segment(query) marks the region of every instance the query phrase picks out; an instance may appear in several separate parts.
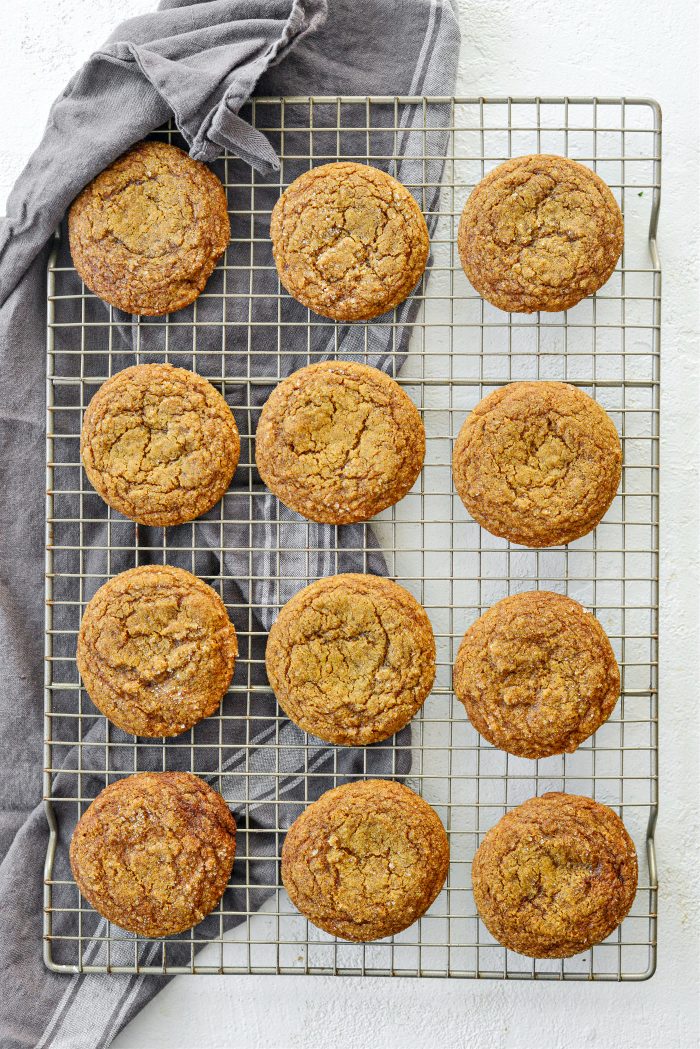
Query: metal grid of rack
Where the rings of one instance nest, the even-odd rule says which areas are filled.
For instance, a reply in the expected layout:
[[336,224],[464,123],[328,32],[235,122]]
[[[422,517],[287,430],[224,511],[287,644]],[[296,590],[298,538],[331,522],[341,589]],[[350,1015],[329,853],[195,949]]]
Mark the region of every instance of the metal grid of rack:
[[[660,114],[655,102],[630,99],[319,98],[254,100],[245,115],[270,137],[281,159],[280,173],[265,179],[230,155],[213,165],[228,191],[233,239],[220,265],[195,306],[165,318],[129,318],[87,292],[71,265],[65,236],[58,236],[48,275],[46,678],[45,799],[51,834],[45,873],[45,963],[55,971],[324,973],[516,978],[633,980],[647,978],[655,968],[657,887],[653,835],[657,801],[658,482],[660,266],[654,243],[660,191]],[[327,575],[348,567],[379,572],[384,569],[425,604],[436,634],[439,661],[435,688],[409,731],[354,755],[352,764],[295,730],[276,708],[264,675],[264,631],[285,599],[312,579],[314,563]],[[316,526],[285,512],[258,482],[251,443],[260,406],[278,379],[306,362],[337,355],[382,362],[421,409],[428,439],[425,466],[411,494],[356,533]],[[565,547],[531,551],[490,536],[471,520],[451,487],[451,444],[471,407],[498,385],[523,378],[566,380],[582,387],[605,407],[619,428],[624,450],[623,483],[612,507],[595,532]],[[192,932],[165,940],[139,940],[101,919],[79,895],[67,865],[67,832],[104,784],[137,769],[188,767],[223,792],[239,821],[239,848],[230,886],[218,909]],[[222,594],[238,631],[241,655],[221,712],[173,741],[129,737],[99,717],[81,686],[74,659],[76,634],[85,603],[106,578],[137,563],[176,563],[204,577]],[[470,862],[482,835],[509,807],[552,788],[585,794],[609,804],[622,816],[638,848],[641,881],[632,913],[606,942],[569,960],[531,960],[502,949],[479,922],[470,889]],[[341,780],[370,774],[377,762],[385,775],[401,775],[437,809],[450,835],[451,861],[447,885],[424,919],[391,940],[359,945],[339,942],[305,922],[280,887],[277,862],[285,830],[307,802]],[[535,587],[567,593],[595,612],[611,638],[622,671],[622,696],[610,720],[574,753],[530,762],[499,752],[477,735],[451,691],[451,668],[463,632],[493,601]],[[455,240],[461,209],[474,184],[502,159],[530,152],[564,153],[593,167],[610,185],[624,212],[626,232],[622,262],[603,290],[564,314],[508,315],[489,306],[471,289],[459,265]],[[79,438],[83,410],[104,378],[131,363],[165,360],[199,371],[227,396],[242,436],[242,457],[230,494],[204,518],[175,529],[145,529],[114,514],[91,490],[80,465]],[[343,326],[314,315],[287,297],[277,280],[266,230],[278,193],[308,167],[343,157],[390,169],[414,192],[431,226],[432,265],[407,306],[366,325]]]

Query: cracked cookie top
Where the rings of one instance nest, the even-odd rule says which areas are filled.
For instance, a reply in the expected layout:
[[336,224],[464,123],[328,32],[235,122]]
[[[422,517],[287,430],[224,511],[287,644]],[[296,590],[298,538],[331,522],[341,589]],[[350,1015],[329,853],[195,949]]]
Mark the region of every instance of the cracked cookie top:
[[316,522],[342,524],[364,521],[403,498],[415,483],[422,467],[425,451],[425,432],[419,412],[400,386],[383,372],[355,362],[329,361],[299,369],[278,385],[264,405],[256,432],[256,461],[262,480],[287,507]]
[[77,664],[85,687],[98,709],[122,730],[144,737],[168,737],[181,733],[216,710],[231,681],[237,653],[237,634],[218,593],[191,573],[178,568],[152,565],[130,569],[103,584],[88,604],[81,623],[77,646]]
[[471,882],[478,911],[489,932],[505,947],[530,957],[547,958],[570,957],[605,939],[623,920],[635,899],[638,871],[635,847],[621,820],[612,809],[589,798],[561,793],[549,793],[531,799],[507,813],[488,831],[474,857]]
[[398,933],[420,918],[435,900],[445,881],[449,863],[448,838],[437,814],[430,805],[403,784],[386,780],[368,780],[349,783],[328,791],[302,813],[288,831],[282,851],[282,881],[293,903],[313,924],[331,934],[352,941],[373,940]]
[[184,308],[197,298],[231,239],[225,190],[218,178],[204,165],[168,143],[147,140],[136,145],[95,178],[77,197],[69,212],[68,225],[70,248],[75,268],[88,288],[108,303],[131,314],[160,315]]
[[614,499],[621,478],[622,452],[617,430],[604,409],[580,389],[559,381],[513,382],[485,397],[468,416],[457,438],[453,452],[453,477],[457,492],[473,518],[491,533],[522,545],[540,547],[566,544],[590,532],[599,522]]
[[237,825],[223,798],[198,777],[186,772],[138,773],[110,784],[95,799],[78,822],[70,846],[71,867],[80,892],[99,913],[125,930],[147,937],[161,937],[184,931],[199,923],[217,905],[227,885],[234,862]]
[[131,519],[146,525],[165,526],[192,520],[216,505],[228,488],[238,463],[240,443],[235,420],[223,397],[209,382],[192,372],[166,364],[148,364],[127,368],[106,381],[93,397],[85,413],[81,436],[81,457],[91,484],[109,505]]
[[454,689],[475,728],[493,745],[518,756],[536,758],[573,751],[609,718],[620,693],[620,673],[608,638],[600,623],[577,602],[563,595],[543,591],[530,591],[501,599],[468,629],[460,646],[454,669]]
[[328,742],[360,747],[389,737],[405,725],[422,705],[432,686],[435,673],[435,641],[427,613],[409,592],[388,579],[360,574],[344,574],[322,579],[301,590],[283,607],[270,632],[266,652],[267,676],[282,709],[302,729]]
[[556,311],[568,309],[606,283],[613,272],[623,248],[623,221],[619,206],[607,185],[590,169],[563,156],[535,155],[513,158],[494,169],[476,186],[463,209],[458,234],[458,247],[465,274],[478,293],[501,310],[517,312]]
[[415,287],[425,268],[429,252],[429,235],[421,210],[410,192],[393,177],[373,167],[357,163],[341,162],[318,166],[298,177],[280,197],[272,212],[270,231],[274,257],[281,283],[295,299],[322,316],[344,321],[371,319],[399,305]]

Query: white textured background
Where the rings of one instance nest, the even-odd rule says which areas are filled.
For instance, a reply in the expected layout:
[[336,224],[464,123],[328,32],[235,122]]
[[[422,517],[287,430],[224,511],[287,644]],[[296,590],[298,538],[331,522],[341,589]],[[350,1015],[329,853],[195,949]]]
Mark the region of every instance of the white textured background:
[[[698,743],[700,655],[698,584],[698,498],[700,378],[699,293],[698,0],[589,0],[582,4],[553,0],[460,0],[463,40],[457,93],[468,95],[652,95],[664,110],[664,156],[660,248],[664,272],[662,364],[662,538],[660,742],[661,810],[657,839],[660,875],[659,964],[656,976],[645,984],[603,985],[284,977],[177,977],[113,1043],[116,1049],[482,1049],[694,1049],[698,1044],[698,926],[700,863]],[[108,35],[116,21],[149,9],[156,0],[0,0],[4,59],[0,79],[0,214],[10,187],[41,134],[50,103],[82,60]]]

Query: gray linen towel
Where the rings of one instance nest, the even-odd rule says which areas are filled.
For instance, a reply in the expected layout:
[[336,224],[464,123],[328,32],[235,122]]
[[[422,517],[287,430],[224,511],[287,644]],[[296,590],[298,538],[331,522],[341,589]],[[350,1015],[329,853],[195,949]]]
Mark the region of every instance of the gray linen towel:
[[[362,0],[285,0],[214,0],[186,4],[174,0],[153,13],[124,23],[71,81],[52,109],[44,139],[16,184],[0,227],[0,430],[3,497],[0,508],[0,1046],[105,1047],[162,984],[161,977],[113,975],[61,976],[46,971],[41,960],[42,874],[48,831],[40,800],[42,759],[45,283],[48,238],[83,185],[125,149],[172,117],[192,155],[211,162],[226,148],[265,175],[277,167],[274,147],[239,114],[249,95],[368,94],[450,95],[454,88],[459,34],[450,0]],[[248,513],[249,499],[258,499],[253,534],[228,524],[226,563],[219,564],[219,523],[198,521],[198,545],[209,550],[195,570],[220,588],[230,606],[253,604],[260,641],[251,638],[246,656],[259,660],[275,606],[310,579],[337,571],[386,571],[367,526],[337,529],[303,522],[257,485],[253,490],[234,478],[226,517],[233,520]],[[304,734],[285,721],[278,734],[285,745],[282,791],[300,803],[285,818],[288,823],[302,807],[299,771],[313,769],[316,794],[332,784],[334,775],[405,775],[410,750],[306,748]],[[398,312],[398,326],[319,325],[312,346],[289,339],[283,354],[284,374],[319,357],[340,355],[395,369],[407,347],[412,309],[410,302]],[[235,813],[243,832],[277,826],[266,775],[245,776],[257,785],[246,793],[238,727],[225,747],[224,793],[250,802]],[[397,161],[386,166],[407,183],[423,181],[421,107],[405,107]],[[100,556],[107,519],[104,509],[87,531],[84,570],[93,576],[87,599],[104,578],[133,565],[133,550],[113,555],[107,569]],[[265,746],[274,699],[258,692],[247,731],[248,773],[273,771]],[[104,719],[95,717],[83,737],[83,793],[91,798],[103,787]],[[247,851],[258,848],[257,878],[262,886],[277,882],[275,834],[248,835]],[[263,328],[249,364],[272,385],[256,387],[254,405],[262,403],[272,386],[276,363]],[[134,363],[134,323],[117,313],[121,321],[114,336],[113,369]],[[54,778],[55,797],[75,792],[76,747],[54,748],[64,770]],[[57,804],[59,840],[55,878],[68,877],[67,846],[76,816]],[[140,359],[163,359],[163,326],[157,321],[140,327]],[[82,955],[87,962],[104,963],[103,926],[97,915]],[[438,183],[446,140],[438,119],[430,151],[435,155],[427,181]],[[158,557],[159,530],[139,530],[139,564]],[[277,292],[270,269],[256,272],[256,292]],[[55,914],[54,933],[75,935],[72,915]],[[138,947],[141,964],[157,958],[160,944]],[[274,589],[271,557],[281,547],[279,590]],[[183,346],[169,342],[179,364],[192,366]],[[235,887],[227,895],[228,910],[242,909]],[[256,547],[253,572],[239,548]],[[267,890],[252,888],[248,901],[259,906]],[[74,274],[66,273],[61,291],[76,290]],[[265,239],[268,227],[260,215],[254,234]],[[177,747],[169,748],[168,768],[178,767]],[[177,962],[184,947],[175,943],[167,959]],[[225,346],[236,374],[235,340]],[[95,317],[107,319],[106,306],[94,301]],[[98,325],[91,351],[104,349]],[[169,546],[168,561],[177,564],[176,541]],[[232,408],[237,411],[235,387],[226,389]],[[215,299],[200,301],[199,310],[215,309]],[[133,962],[134,946],[126,940],[124,948]],[[425,203],[433,211],[437,189]],[[182,567],[193,567],[183,549]]]

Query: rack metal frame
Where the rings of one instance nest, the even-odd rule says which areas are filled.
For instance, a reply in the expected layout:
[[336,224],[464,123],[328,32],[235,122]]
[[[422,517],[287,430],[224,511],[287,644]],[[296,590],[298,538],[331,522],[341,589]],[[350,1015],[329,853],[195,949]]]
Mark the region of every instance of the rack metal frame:
[[[654,839],[658,799],[657,752],[660,274],[656,240],[661,184],[661,113],[653,100],[616,98],[336,98],[254,99],[246,115],[272,139],[282,162],[279,174],[266,179],[226,154],[216,166],[228,191],[233,233],[229,248],[198,305],[170,317],[126,320],[82,285],[59,238],[48,269],[45,723],[44,798],[50,833],[44,884],[44,958],[54,972],[206,973],[319,973],[569,980],[644,980],[655,968],[657,880]],[[319,330],[342,355],[344,329],[294,304],[276,281],[270,246],[257,230],[281,190],[305,167],[347,157],[398,172],[422,205],[431,226],[431,266],[412,297],[411,318],[397,311],[359,327],[365,355],[372,355],[372,332],[389,330],[387,366],[422,411],[427,433],[426,465],[411,494],[371,523],[388,572],[425,604],[437,635],[438,671],[435,688],[405,737],[385,741],[395,758],[410,749],[409,783],[436,807],[451,837],[451,866],[445,889],[427,915],[404,933],[376,944],[347,944],[318,931],[296,912],[276,877],[260,878],[254,826],[245,826],[229,892],[205,925],[170,940],[141,941],[94,915],[67,872],[61,817],[80,815],[95,796],[85,783],[110,782],[159,750],[166,770],[173,741],[137,740],[106,724],[99,745],[89,734],[97,715],[80,683],[74,659],[76,631],[89,594],[131,556],[134,565],[143,554],[197,571],[211,544],[201,529],[219,528],[222,566],[228,525],[246,527],[251,542],[236,552],[250,593],[265,593],[274,608],[280,605],[280,560],[291,552],[278,547],[257,558],[256,529],[265,511],[251,450],[261,391],[285,375],[285,337],[303,326],[311,362]],[[490,536],[470,519],[452,488],[451,445],[470,408],[498,385],[525,378],[566,380],[584,388],[606,408],[619,428],[624,450],[623,482],[613,506],[595,532],[563,549],[528,550]],[[586,794],[613,806],[630,829],[640,856],[640,883],[632,913],[606,942],[569,960],[527,960],[500,947],[479,922],[470,889],[470,862],[481,836],[509,807],[551,788]],[[609,721],[574,753],[536,761],[515,758],[491,747],[473,730],[451,690],[451,669],[461,637],[471,622],[502,596],[533,587],[567,592],[595,613],[609,634],[622,671],[622,696]],[[461,209],[474,183],[504,158],[531,152],[563,153],[595,168],[610,185],[626,216],[625,251],[614,276],[598,294],[563,314],[508,315],[477,297],[462,272],[455,244]],[[84,408],[102,381],[125,364],[154,359],[180,363],[203,374],[230,399],[243,441],[236,496],[226,497],[204,522],[147,532],[113,512],[92,493],[80,464],[79,437]],[[191,770],[205,776],[227,796],[237,816],[245,812],[264,777],[271,791],[276,849],[300,803],[284,798],[285,757],[293,746],[307,799],[315,796],[314,740],[290,743],[284,716],[266,716],[266,742],[248,736],[258,696],[268,696],[254,601],[228,603],[243,650],[221,711],[178,741],[189,750]],[[297,556],[317,549],[312,524],[299,522]],[[328,574],[335,572],[340,548],[337,529],[326,560]],[[231,732],[236,729],[236,796],[231,797]],[[277,364],[261,377],[256,362],[263,351]],[[136,348],[130,359],[121,349],[126,326]],[[408,355],[400,351],[405,323],[412,324]],[[223,594],[226,572],[207,580]],[[220,304],[220,321],[208,320],[213,298]],[[256,291],[259,275],[268,276],[267,290]],[[146,336],[162,339],[155,356]],[[300,569],[295,589],[310,581]]]

